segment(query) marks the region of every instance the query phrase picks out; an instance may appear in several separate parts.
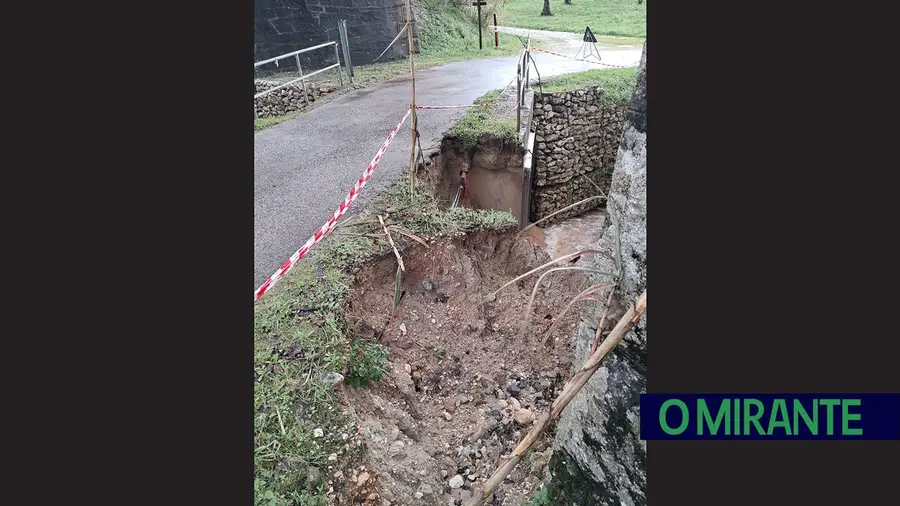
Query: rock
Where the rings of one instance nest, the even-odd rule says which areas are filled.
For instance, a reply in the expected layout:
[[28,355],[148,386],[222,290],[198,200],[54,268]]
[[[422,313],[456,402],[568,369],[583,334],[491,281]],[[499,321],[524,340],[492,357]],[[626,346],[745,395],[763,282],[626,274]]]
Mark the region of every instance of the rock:
[[456,408],[456,404],[453,398],[446,398],[443,402],[443,406],[446,411],[450,413],[451,413],[455,412]]
[[313,434],[315,438],[321,438],[324,436],[324,432],[323,429],[319,428],[315,428]]
[[466,490],[461,490],[459,495],[461,502],[462,505],[466,505],[471,499],[472,498],[472,494],[470,491]]
[[407,374],[411,374],[412,370],[411,365],[409,364],[404,364],[404,369]]
[[[646,442],[639,439],[640,415],[639,394],[646,390],[647,323],[645,315],[624,338],[620,346],[607,355],[599,369],[563,413],[559,422],[549,466],[553,471],[547,485],[550,497],[557,497],[560,504],[646,504]],[[616,296],[617,307],[629,307],[646,287],[646,186],[647,182],[646,89],[646,42],[637,77],[637,83],[620,139],[608,193],[607,211],[609,223],[599,241],[591,247],[600,251],[589,259],[589,267],[601,270],[615,267],[617,257],[621,259],[622,276]],[[589,353],[593,335],[590,329],[600,320],[603,303],[583,311],[575,340],[574,363],[581,363]],[[584,440],[588,433],[591,441]]]
[[441,478],[445,480],[449,473],[445,470],[441,470]]
[[306,470],[306,484],[308,489],[311,490],[315,489],[323,481],[324,475],[318,467],[313,466],[309,466]]
[[322,383],[327,386],[332,388],[337,385],[344,381],[344,377],[342,374],[335,372],[330,372],[322,378]]
[[418,491],[414,493],[415,500],[416,499],[421,499],[425,496],[424,495],[421,491]]
[[370,476],[368,472],[363,472],[358,476],[356,480],[357,486],[361,486],[363,485],[369,480]]
[[497,403],[498,407],[502,409],[508,407],[509,405],[509,403],[505,400],[501,399],[497,401]]
[[494,408],[490,410],[490,414],[498,421],[502,420],[503,415],[502,415],[501,411],[495,408]]
[[444,411],[442,415],[445,420],[447,421],[451,421],[452,419],[452,418],[451,414],[445,411]]
[[529,425],[533,422],[535,418],[533,413],[527,409],[523,408],[516,411],[513,416],[516,422],[523,426]]
[[401,330],[401,335],[404,335],[404,337],[407,333],[407,328],[404,322],[399,325],[400,332]]
[[509,394],[513,396],[517,396],[521,393],[521,389],[515,384],[508,384],[506,387],[506,391],[510,393]]
[[423,484],[420,489],[421,494],[422,493],[423,497],[429,499],[433,499],[434,495],[434,493],[433,489],[430,485],[426,484]]
[[435,285],[431,280],[427,279],[424,279],[421,284],[424,290],[429,291],[429,292],[434,290],[435,289]]
[[448,481],[448,485],[453,489],[457,489],[463,486],[464,480],[462,476],[458,474],[454,476]]
[[518,410],[522,408],[521,403],[515,397],[511,397],[509,400],[509,404],[512,408],[514,410]]
[[338,457],[336,453],[333,453],[329,455],[328,460],[330,462],[336,462],[338,459]]

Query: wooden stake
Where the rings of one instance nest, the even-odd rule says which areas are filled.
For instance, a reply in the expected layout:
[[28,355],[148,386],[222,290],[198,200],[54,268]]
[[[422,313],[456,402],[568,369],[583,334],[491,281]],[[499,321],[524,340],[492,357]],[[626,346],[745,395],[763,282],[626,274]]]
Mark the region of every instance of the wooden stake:
[[412,121],[411,126],[412,130],[411,137],[410,168],[410,196],[415,195],[415,173],[416,151],[417,129],[416,95],[415,82],[414,57],[412,14],[410,0],[406,0],[407,33],[409,53],[411,84],[411,115]]
[[643,291],[636,304],[627,311],[610,334],[590,356],[582,367],[566,384],[561,393],[551,407],[550,413],[542,416],[528,433],[515,448],[510,459],[503,464],[490,478],[483,487],[474,491],[473,496],[466,506],[480,506],[489,498],[522,458],[539,440],[544,431],[549,427],[551,421],[557,418],[598,368],[603,358],[614,348],[645,313],[647,308],[646,290]]

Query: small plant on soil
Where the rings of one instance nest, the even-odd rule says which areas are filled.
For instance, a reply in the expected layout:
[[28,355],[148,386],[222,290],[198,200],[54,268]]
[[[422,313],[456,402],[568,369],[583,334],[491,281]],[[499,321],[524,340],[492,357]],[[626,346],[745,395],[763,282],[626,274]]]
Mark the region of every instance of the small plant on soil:
[[362,386],[380,380],[385,372],[385,363],[387,358],[388,352],[387,348],[380,344],[368,342],[358,339],[354,339],[351,343],[350,347],[349,382],[354,386]]

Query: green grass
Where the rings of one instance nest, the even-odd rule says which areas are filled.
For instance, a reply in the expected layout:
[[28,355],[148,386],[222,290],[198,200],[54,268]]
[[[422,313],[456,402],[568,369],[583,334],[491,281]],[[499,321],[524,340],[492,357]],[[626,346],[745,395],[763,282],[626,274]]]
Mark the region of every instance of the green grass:
[[[321,243],[256,304],[254,320],[255,413],[254,418],[255,506],[325,505],[324,486],[306,483],[311,465],[321,470],[324,481],[328,479],[328,456],[336,452],[341,463],[352,463],[359,455],[359,447],[344,451],[344,433],[351,437],[356,429],[353,414],[341,406],[337,394],[321,380],[330,373],[342,373],[348,385],[361,387],[379,379],[384,374],[388,349],[360,333],[344,316],[346,300],[353,281],[353,270],[364,261],[392,253],[387,241],[360,235],[381,231],[378,222],[364,224],[377,213],[402,226],[404,230],[422,237],[487,228],[500,229],[516,226],[516,219],[508,212],[482,211],[460,208],[450,211],[420,184],[415,196],[409,196],[408,180],[402,178],[378,197],[370,207],[337,229]],[[394,239],[401,251],[415,242],[397,233]],[[314,437],[317,427],[323,430],[323,437]]]
[[616,105],[628,105],[636,84],[637,68],[628,69],[597,69],[578,73],[566,74],[553,77],[542,83],[543,93],[553,93],[577,90],[600,86],[605,90],[603,102]]
[[[503,142],[513,144],[518,142],[515,118],[497,118],[492,107],[476,107],[468,110],[464,116],[455,124],[450,134],[461,139],[465,149],[470,149],[476,145],[479,136],[484,133],[488,133],[495,137],[499,137]],[[486,103],[495,100],[500,94],[501,90],[494,90],[479,97],[473,103]]]
[[572,5],[566,5],[563,0],[550,0],[552,16],[540,16],[544,0],[512,0],[503,7],[501,23],[509,26],[545,30],[582,33],[588,25],[595,36],[607,35],[645,38],[646,34],[646,14],[647,0],[639,5],[636,0],[572,0]]
[[[477,20],[473,9],[443,4],[442,0],[423,0],[418,9],[420,54],[415,56],[414,64],[417,71],[457,61],[513,55],[522,49],[521,42],[513,35],[500,33],[500,48],[494,48],[493,34],[487,23],[483,23],[483,49],[479,50]],[[409,60],[405,59],[355,66],[353,89],[365,88],[378,83],[409,74]],[[254,130],[258,131],[294,118],[311,109],[311,107],[285,115],[262,118],[254,120]],[[337,86],[337,81],[332,71],[312,77],[309,82],[315,85],[326,83]],[[488,19],[490,10],[483,9],[483,16]]]

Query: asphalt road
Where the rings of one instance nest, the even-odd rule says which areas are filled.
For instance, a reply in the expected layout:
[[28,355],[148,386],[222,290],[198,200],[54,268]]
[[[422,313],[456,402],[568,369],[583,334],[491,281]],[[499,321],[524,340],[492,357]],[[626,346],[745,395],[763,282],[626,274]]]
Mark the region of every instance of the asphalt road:
[[[328,219],[367,166],[392,129],[405,113],[411,98],[408,76],[350,93],[301,115],[297,118],[255,133],[255,249],[254,288],[258,287]],[[515,75],[517,57],[509,57],[463,61],[416,72],[417,104],[422,105],[467,105],[486,92],[506,86]],[[396,137],[360,196],[345,217],[359,209],[408,170],[411,134],[407,123]],[[418,121],[422,147],[426,149],[438,145],[442,136],[466,109],[419,110]],[[534,57],[542,77],[597,68],[593,65],[535,52]],[[640,59],[640,48],[636,48],[635,60]]]

